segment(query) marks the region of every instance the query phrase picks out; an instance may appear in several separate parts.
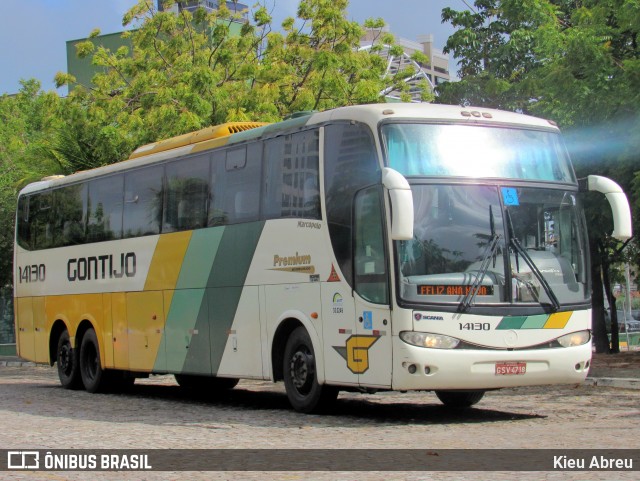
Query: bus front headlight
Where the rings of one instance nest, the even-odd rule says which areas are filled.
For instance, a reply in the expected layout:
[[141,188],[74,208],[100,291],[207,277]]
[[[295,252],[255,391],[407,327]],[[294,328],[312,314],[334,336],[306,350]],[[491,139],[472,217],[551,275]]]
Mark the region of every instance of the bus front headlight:
[[454,349],[460,342],[460,340],[449,336],[438,334],[420,332],[410,331],[403,331],[399,333],[401,339],[408,344],[420,347],[440,349]]
[[584,330],[565,335],[557,338],[557,342],[563,347],[568,347],[579,346],[587,343],[591,339],[590,331]]

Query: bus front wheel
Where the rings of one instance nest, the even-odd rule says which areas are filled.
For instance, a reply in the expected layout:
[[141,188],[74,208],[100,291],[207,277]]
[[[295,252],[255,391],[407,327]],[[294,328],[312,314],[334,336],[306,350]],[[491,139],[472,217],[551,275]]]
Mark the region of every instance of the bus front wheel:
[[318,412],[325,409],[333,403],[337,397],[339,391],[336,387],[318,384],[314,349],[310,338],[305,328],[301,326],[293,331],[287,341],[284,354],[283,374],[287,396],[292,406],[296,411],[306,413]]
[[455,408],[466,408],[476,404],[483,398],[485,391],[436,391],[436,395],[445,406]]
[[63,387],[67,389],[78,389],[82,387],[82,381],[79,366],[79,359],[78,350],[72,347],[68,331],[65,329],[61,334],[58,340],[56,355],[57,369],[60,382]]

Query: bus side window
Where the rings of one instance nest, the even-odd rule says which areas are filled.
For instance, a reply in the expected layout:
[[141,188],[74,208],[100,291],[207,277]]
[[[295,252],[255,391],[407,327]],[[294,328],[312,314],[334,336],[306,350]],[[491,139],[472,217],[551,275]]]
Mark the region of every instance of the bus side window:
[[267,219],[280,218],[301,218],[320,219],[319,176],[319,130],[315,129],[268,140],[265,145],[265,161],[266,165],[265,174],[265,210],[264,214]]
[[353,287],[352,256],[352,213],[355,193],[363,188],[380,182],[381,174],[374,139],[369,127],[363,124],[337,123],[325,126],[324,151],[324,180],[327,221],[333,249],[339,267],[345,279]]
[[273,219],[282,217],[283,191],[283,170],[284,148],[285,136],[275,138],[264,141],[264,157],[265,161],[264,178],[264,186],[265,190],[263,214],[266,219]]
[[388,304],[389,300],[385,248],[383,229],[383,216],[381,190],[380,186],[373,186],[359,191],[355,198],[354,233],[354,255],[355,289],[361,297],[371,302],[382,304]]
[[212,164],[212,191],[208,225],[210,226],[230,224],[258,220],[260,212],[260,188],[262,151],[262,142],[257,142],[248,145],[229,149],[219,154],[215,155]]
[[123,234],[125,238],[149,235],[159,234],[162,216],[163,194],[163,182],[164,166],[158,166],[129,172],[125,174],[125,180],[123,222]]
[[167,164],[166,171],[166,186],[165,205],[163,211],[162,232],[171,232],[201,228],[206,226],[209,194],[209,155],[205,154],[194,158],[183,159]]
[[210,184],[209,205],[207,226],[227,225],[228,221],[228,215],[223,209],[222,201],[224,189],[223,182],[225,175],[225,169],[226,151],[218,151],[213,153],[211,161],[210,176],[209,186]]
[[50,191],[40,193],[30,197],[31,226],[30,233],[31,246],[33,250],[50,248],[53,244],[52,193]]
[[88,219],[87,223],[86,236],[87,242],[97,242],[118,239],[122,238],[123,188],[123,175],[116,175],[94,180],[89,183],[89,189],[87,205]]
[[18,201],[17,231],[17,241],[20,246],[25,249],[30,249],[30,230],[29,205],[31,196],[21,196]]
[[87,188],[86,184],[77,184],[57,189],[53,192],[54,196],[54,228],[55,226],[54,240],[55,246],[64,246],[82,244],[85,242],[85,233],[87,213]]

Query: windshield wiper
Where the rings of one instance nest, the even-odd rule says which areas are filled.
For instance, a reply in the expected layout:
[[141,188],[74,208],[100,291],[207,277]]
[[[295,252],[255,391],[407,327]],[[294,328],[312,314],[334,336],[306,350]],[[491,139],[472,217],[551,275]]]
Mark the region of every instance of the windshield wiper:
[[493,258],[494,268],[495,266],[495,258],[499,244],[499,241],[501,236],[495,232],[494,215],[493,217],[492,206],[490,206],[490,220],[491,236],[486,250],[481,263],[480,268],[475,275],[475,279],[469,290],[465,295],[459,305],[458,312],[464,312],[472,305],[474,300],[488,270]]
[[[551,302],[553,306],[553,311],[558,311],[560,308],[560,304],[554,292],[525,249],[523,248],[515,234],[511,217],[509,210],[506,208],[506,216],[509,239],[509,245],[514,249],[516,256],[516,271],[519,271],[518,253],[524,259],[526,263],[540,283]],[[534,293],[536,292],[530,282],[524,282],[528,289]],[[536,295],[536,301],[540,303],[538,296]],[[521,278],[517,277],[517,279],[522,280]]]

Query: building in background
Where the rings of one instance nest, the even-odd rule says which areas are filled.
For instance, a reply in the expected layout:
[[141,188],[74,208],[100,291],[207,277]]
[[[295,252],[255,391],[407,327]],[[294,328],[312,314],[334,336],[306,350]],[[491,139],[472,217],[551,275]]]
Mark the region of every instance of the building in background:
[[[410,85],[410,91],[413,101],[420,101],[420,93],[419,82],[426,80],[432,91],[441,83],[451,80],[449,69],[449,55],[445,54],[434,46],[434,38],[432,34],[419,36],[416,42],[400,37],[396,37],[396,44],[403,48],[403,54],[399,56],[390,55],[389,49],[384,48],[380,51],[379,55],[388,60],[387,74],[392,75],[401,69],[412,68],[416,73],[406,80]],[[369,49],[376,40],[380,32],[369,30],[363,37],[360,43],[362,49]],[[424,64],[413,61],[410,57],[416,52],[420,52],[428,57],[428,63]],[[398,100],[401,92],[395,91],[384,92],[387,98],[391,100]],[[388,27],[385,27],[384,32],[388,32]]]
[[245,21],[248,17],[248,5],[235,1],[219,2],[215,0],[189,0],[177,2],[167,8],[163,8],[163,0],[157,0],[157,7],[159,11],[171,11],[175,13],[178,13],[183,10],[193,12],[199,8],[203,8],[207,11],[210,12],[218,10],[220,3],[225,3],[227,8],[232,12],[240,14]]

